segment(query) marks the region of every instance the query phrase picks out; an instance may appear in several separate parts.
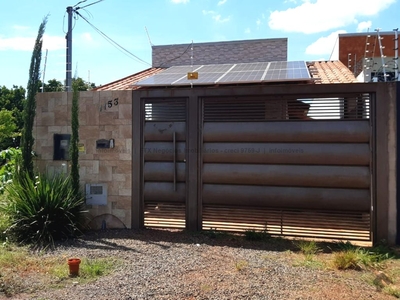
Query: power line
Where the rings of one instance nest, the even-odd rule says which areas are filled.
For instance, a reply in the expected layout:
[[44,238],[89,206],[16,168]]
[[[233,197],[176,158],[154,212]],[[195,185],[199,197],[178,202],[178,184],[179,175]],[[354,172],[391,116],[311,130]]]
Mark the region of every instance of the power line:
[[193,44],[193,40],[192,43],[188,45],[186,49],[185,49],[183,53],[173,58],[163,62],[157,67],[160,68],[167,63],[168,63],[175,60],[180,58],[190,49]]
[[[97,31],[100,35],[117,48],[118,48],[127,55],[130,56],[140,62],[151,66],[152,65],[137,56],[116,42],[99,29],[91,23],[83,16],[77,11],[75,11],[75,13],[88,23],[91,27]],[[101,2],[99,1],[98,1],[96,2]],[[89,5],[85,6],[86,7]],[[102,1],[104,0],[100,0]]]

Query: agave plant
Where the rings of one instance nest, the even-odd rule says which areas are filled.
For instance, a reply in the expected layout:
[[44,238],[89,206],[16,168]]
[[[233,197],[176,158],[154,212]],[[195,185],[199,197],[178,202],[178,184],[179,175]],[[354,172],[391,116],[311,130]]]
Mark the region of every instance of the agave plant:
[[11,224],[6,231],[8,236],[17,242],[25,244],[29,244],[39,247],[46,247],[52,245],[54,241],[76,236],[80,231],[81,222],[83,217],[84,199],[83,194],[76,195],[73,190],[71,178],[60,175],[50,178],[44,175],[40,175],[32,179],[27,172],[22,172],[11,184],[6,187],[7,195],[7,200],[3,205],[3,210],[9,217]]

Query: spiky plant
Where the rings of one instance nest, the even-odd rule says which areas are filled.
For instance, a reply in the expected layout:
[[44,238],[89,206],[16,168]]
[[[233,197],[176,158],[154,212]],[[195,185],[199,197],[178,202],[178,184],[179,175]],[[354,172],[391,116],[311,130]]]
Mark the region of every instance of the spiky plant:
[[44,247],[51,246],[55,240],[60,240],[76,236],[80,231],[80,227],[83,215],[84,198],[76,196],[72,188],[72,181],[70,176],[66,177],[61,175],[50,178],[44,175],[40,175],[33,179],[26,173],[21,173],[19,178],[6,187],[6,191],[8,194],[7,201],[3,204],[2,211],[6,213],[9,217],[10,225],[6,231],[7,236],[11,239],[22,244],[29,244],[35,247]]

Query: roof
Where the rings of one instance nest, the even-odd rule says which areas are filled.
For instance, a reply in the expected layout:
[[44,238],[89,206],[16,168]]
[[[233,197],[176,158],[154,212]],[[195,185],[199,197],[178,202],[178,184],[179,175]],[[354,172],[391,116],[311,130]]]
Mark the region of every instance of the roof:
[[345,83],[354,83],[359,82],[354,75],[341,61],[337,60],[338,61],[316,61],[307,63],[311,76],[315,80],[315,84]]
[[123,78],[104,85],[95,88],[91,90],[93,91],[97,91],[116,90],[134,90],[140,88],[139,86],[134,86],[135,83],[146,78],[151,76],[165,69],[161,68],[150,68],[139,72]]
[[[311,77],[314,81],[315,84],[344,83],[353,83],[358,82],[353,73],[340,61],[317,61],[313,62],[307,62],[307,66],[309,70]],[[162,68],[150,68],[145,70],[112,82],[98,87],[92,90],[93,91],[120,90],[132,90],[139,89],[141,86],[134,86],[135,83],[158,73],[165,69]]]

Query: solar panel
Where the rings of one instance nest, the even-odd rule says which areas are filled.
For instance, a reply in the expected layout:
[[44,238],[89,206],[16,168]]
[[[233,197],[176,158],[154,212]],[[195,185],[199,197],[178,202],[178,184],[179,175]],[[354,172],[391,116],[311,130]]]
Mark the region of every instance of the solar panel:
[[[280,61],[278,62],[265,62],[251,63],[229,64],[198,65],[190,66],[174,66],[143,80],[139,81],[134,85],[141,86],[171,86],[203,85],[226,84],[249,83],[274,82],[283,81],[310,81],[311,79],[306,63],[303,61]],[[187,79],[187,72],[198,72],[198,79],[192,80]]]

